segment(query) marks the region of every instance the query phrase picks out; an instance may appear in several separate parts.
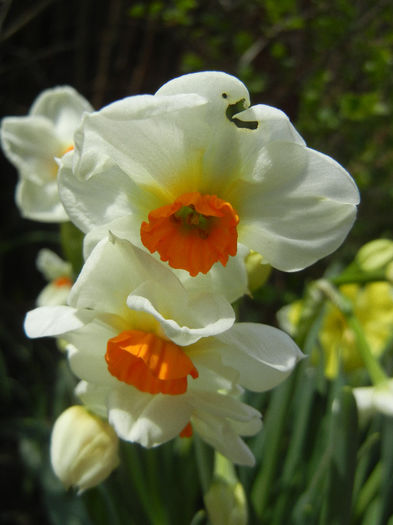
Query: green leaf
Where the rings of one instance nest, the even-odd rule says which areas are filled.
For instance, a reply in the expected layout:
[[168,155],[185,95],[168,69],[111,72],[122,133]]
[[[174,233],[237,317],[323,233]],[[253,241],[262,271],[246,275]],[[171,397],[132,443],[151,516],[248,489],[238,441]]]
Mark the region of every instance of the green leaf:
[[350,387],[344,386],[338,394],[333,403],[330,433],[330,460],[328,482],[323,512],[321,521],[321,525],[349,525],[352,507],[352,495],[357,456],[358,440],[358,420],[356,403]]
[[78,276],[83,264],[83,254],[82,247],[84,234],[70,222],[65,222],[61,224],[60,231],[62,249],[64,257],[72,264],[74,279]]

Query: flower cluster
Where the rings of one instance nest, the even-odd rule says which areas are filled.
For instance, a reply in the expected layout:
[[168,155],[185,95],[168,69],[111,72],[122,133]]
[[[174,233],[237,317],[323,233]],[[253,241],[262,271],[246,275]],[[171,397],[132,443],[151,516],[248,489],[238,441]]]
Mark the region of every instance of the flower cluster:
[[[51,336],[65,340],[70,366],[80,381],[75,391],[89,412],[106,420],[119,438],[151,448],[175,438],[197,434],[233,462],[252,466],[255,458],[241,437],[255,435],[261,428],[261,413],[240,400],[243,389],[260,392],[273,388],[289,375],[303,354],[287,334],[269,325],[236,322],[231,303],[265,280],[271,266],[283,271],[299,271],[335,250],[345,238],[355,219],[358,191],[350,175],[332,159],[307,147],[284,113],[266,105],[251,106],[247,88],[235,77],[215,71],[180,76],[161,87],[155,95],[132,96],[115,102],[96,112],[70,88],[58,88],[42,94],[27,117],[4,118],[2,129],[3,150],[21,173],[16,199],[24,216],[38,220],[71,220],[84,234],[84,266],[77,277],[47,251],[39,257],[52,286],[67,278],[67,294],[41,296],[37,308],[26,315],[25,328],[28,337]],[[104,478],[100,476],[81,474],[62,478],[83,489]],[[52,450],[58,450],[64,440],[57,426],[52,438]],[[252,262],[259,276],[248,279],[247,269]],[[112,470],[107,464],[96,471],[108,473]]]

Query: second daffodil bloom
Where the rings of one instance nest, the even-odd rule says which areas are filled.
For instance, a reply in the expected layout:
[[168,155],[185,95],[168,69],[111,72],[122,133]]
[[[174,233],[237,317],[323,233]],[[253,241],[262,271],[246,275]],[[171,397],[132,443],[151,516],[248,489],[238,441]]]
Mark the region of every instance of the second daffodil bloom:
[[340,165],[329,157],[307,147],[284,113],[277,109],[264,105],[250,106],[249,94],[243,83],[236,78],[221,72],[201,72],[176,78],[160,88],[154,96],[145,95],[125,98],[85,117],[76,135],[74,154],[66,155],[60,173],[60,191],[63,202],[72,220],[88,235],[86,242],[93,244],[109,230],[156,254],[173,268],[187,270],[191,276],[208,272],[214,264],[227,265],[228,260],[236,254],[238,242],[261,254],[265,262],[283,271],[299,270],[332,252],[342,243],[354,221],[359,195],[354,181]]
[[55,253],[48,249],[41,249],[38,255],[36,263],[37,267],[49,283],[44,288],[39,295],[36,302],[37,306],[61,305],[67,303],[67,298],[73,283],[72,276],[72,264],[63,260]]
[[73,136],[75,130],[80,123],[83,112],[92,112],[92,106],[78,93],[72,87],[64,86],[46,90],[40,94],[34,102],[27,116],[6,117],[2,120],[1,131],[1,139],[3,151],[12,164],[17,168],[19,175],[15,198],[23,217],[43,222],[60,222],[69,220],[59,199],[57,177],[58,167],[56,159],[61,158],[64,153],[72,149],[74,145]]
[[102,240],[91,253],[70,293],[68,306],[41,307],[28,313],[25,324],[26,333],[31,337],[54,336],[67,340],[71,368],[81,380],[77,393],[85,404],[100,415],[106,416],[120,438],[149,447],[159,445],[179,435],[189,437],[194,429],[205,440],[237,464],[253,465],[254,458],[239,436],[256,434],[261,425],[259,412],[235,398],[242,387],[257,391],[270,389],[286,378],[303,354],[284,332],[268,326],[249,323],[234,324],[234,313],[229,303],[219,295],[202,292],[188,292],[173,273],[150,255],[126,241],[111,235],[109,239]]

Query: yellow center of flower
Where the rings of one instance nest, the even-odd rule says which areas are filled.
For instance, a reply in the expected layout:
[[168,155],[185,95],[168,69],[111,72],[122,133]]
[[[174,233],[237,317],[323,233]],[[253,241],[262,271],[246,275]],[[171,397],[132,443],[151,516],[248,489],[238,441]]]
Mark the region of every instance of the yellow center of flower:
[[141,391],[153,394],[159,393],[175,395],[186,393],[187,388],[187,376],[191,375],[194,379],[198,377],[198,372],[191,360],[179,346],[152,333],[138,330],[127,330],[108,340],[105,358],[107,363],[109,372],[119,380],[135,387]]
[[192,192],[181,195],[172,204],[163,206],[150,212],[148,216],[148,222],[143,222],[141,226],[141,240],[145,247],[152,253],[156,251],[160,254],[161,260],[169,262],[170,267],[187,270],[193,277],[200,272],[207,273],[215,262],[220,261],[225,267],[229,257],[237,254],[237,226],[239,222],[239,216],[230,204],[214,195],[202,195],[198,192]]
[[[53,160],[51,162],[51,169],[53,178],[56,178],[57,176],[59,167],[54,157]],[[72,144],[65,148],[65,149],[60,151],[60,152],[56,157],[60,158],[70,151],[71,151],[74,149],[74,145]]]

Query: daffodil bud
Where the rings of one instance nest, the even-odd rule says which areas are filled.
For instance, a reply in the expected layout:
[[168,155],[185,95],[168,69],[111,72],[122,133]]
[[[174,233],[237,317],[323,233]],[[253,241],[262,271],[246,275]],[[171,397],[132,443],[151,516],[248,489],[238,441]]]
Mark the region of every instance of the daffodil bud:
[[237,478],[233,464],[226,458],[217,452],[215,455],[214,479],[208,491],[204,496],[204,500],[210,521],[214,525],[246,525],[248,518],[246,498],[243,487]]
[[36,263],[37,267],[49,283],[44,288],[39,295],[36,302],[38,306],[61,305],[66,304],[69,293],[73,283],[72,280],[72,265],[68,262],[63,260],[55,253],[48,249],[41,249],[38,255]]
[[89,488],[95,486],[106,479],[119,462],[118,455],[118,437],[110,425],[90,413],[83,406],[72,406],[63,412],[56,421],[52,432],[50,453],[51,461],[54,472],[67,489],[71,486],[77,487],[79,494]]
[[262,255],[252,250],[251,250],[245,259],[245,263],[248,277],[248,288],[251,293],[256,290],[266,282],[271,272],[271,266],[263,262],[263,258]]
[[386,239],[378,239],[367,243],[361,247],[356,256],[356,261],[362,270],[369,272],[376,271],[383,271],[390,262],[393,261],[393,241]]
[[234,486],[223,480],[219,479],[213,482],[209,490],[205,495],[204,499],[210,520],[213,525],[247,525],[247,516],[246,499],[242,485],[238,481]]

